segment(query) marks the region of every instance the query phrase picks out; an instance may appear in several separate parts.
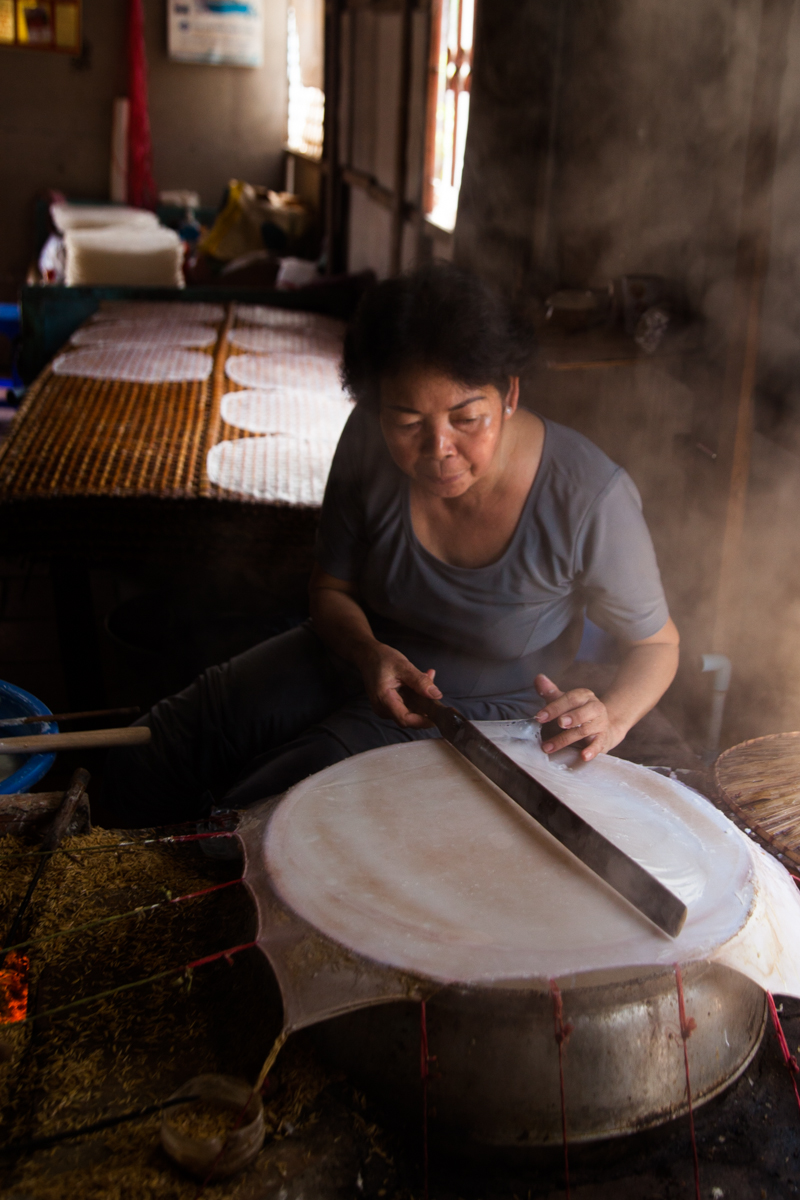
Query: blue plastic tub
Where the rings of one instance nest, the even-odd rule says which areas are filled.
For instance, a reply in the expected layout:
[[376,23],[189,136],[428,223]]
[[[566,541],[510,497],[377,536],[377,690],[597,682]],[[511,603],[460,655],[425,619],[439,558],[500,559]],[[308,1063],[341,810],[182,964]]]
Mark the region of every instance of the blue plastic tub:
[[[51,767],[55,759],[55,753],[38,753],[26,757],[21,766],[12,774],[0,781],[0,796],[27,791],[43,777]],[[37,715],[50,716],[51,712],[44,703],[28,692],[0,679],[0,717],[20,717]],[[44,720],[40,723],[21,726],[0,727],[0,734],[4,739],[27,734],[57,733],[59,728],[55,722]]]

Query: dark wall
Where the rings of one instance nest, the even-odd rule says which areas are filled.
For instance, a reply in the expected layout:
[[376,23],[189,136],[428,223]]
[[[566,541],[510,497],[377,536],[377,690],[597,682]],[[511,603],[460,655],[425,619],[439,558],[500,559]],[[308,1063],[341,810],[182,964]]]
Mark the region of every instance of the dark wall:
[[601,286],[620,273],[654,272],[679,277],[698,311],[715,317],[721,302],[717,286],[729,280],[736,233],[755,56],[759,7],[757,0],[674,0],[668,5],[635,0],[484,0],[479,10],[470,125],[457,233],[458,259],[512,287],[524,273],[524,289],[543,296],[551,286]]
[[[112,99],[127,92],[124,52],[126,3],[122,0],[84,0],[84,30],[88,48],[83,61],[23,50],[0,48],[0,75],[3,97],[0,107],[0,230],[0,294],[10,300],[25,274],[32,250],[30,218],[32,198],[46,188],[57,188],[74,197],[108,199]],[[146,28],[155,175],[158,188],[190,188],[200,192],[203,202],[215,204],[230,176],[275,186],[282,181],[282,150],[286,129],[286,0],[265,0],[265,48],[263,69],[170,63],[166,49],[166,6],[163,0],[145,0]]]
[[[615,371],[548,372],[543,365],[527,386],[527,398],[548,415],[583,431],[630,471],[643,496],[670,603],[684,637],[681,676],[667,703],[687,734],[701,741],[710,703],[710,681],[699,673],[699,654],[710,650],[729,475],[716,452],[724,432],[720,401],[731,328],[734,256],[741,214],[746,146],[752,113],[761,0],[480,0],[470,126],[456,239],[457,258],[513,293],[541,301],[553,287],[601,286],[622,273],[657,273],[682,283],[697,321],[681,349]],[[800,489],[800,9],[795,6],[781,91],[778,159],[772,202],[772,246],[761,325],[757,399],[760,425],[771,437],[755,436],[736,612],[727,614],[735,632],[728,641],[734,670],[724,741],[800,727],[800,576],[796,570],[797,506]]]
[[542,246],[543,213],[549,208],[552,187],[565,0],[484,0],[478,4],[469,126],[456,232],[455,254],[460,263],[517,292],[522,286],[546,287],[552,280],[552,267]]

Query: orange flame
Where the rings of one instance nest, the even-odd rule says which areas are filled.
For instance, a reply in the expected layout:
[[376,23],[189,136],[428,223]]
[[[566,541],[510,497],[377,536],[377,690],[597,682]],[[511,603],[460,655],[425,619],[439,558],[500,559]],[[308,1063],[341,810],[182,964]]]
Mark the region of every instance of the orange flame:
[[0,1025],[15,1023],[25,1019],[27,1013],[28,991],[29,961],[25,955],[11,952],[6,956],[5,962],[0,972]]

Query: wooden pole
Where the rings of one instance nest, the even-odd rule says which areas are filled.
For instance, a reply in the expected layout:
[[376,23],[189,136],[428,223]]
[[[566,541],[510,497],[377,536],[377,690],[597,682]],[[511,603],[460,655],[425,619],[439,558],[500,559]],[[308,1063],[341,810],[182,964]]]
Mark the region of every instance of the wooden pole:
[[341,50],[341,0],[327,0],[325,7],[326,14],[325,77],[325,109],[323,163],[325,174],[325,215],[324,224],[326,247],[326,273],[332,276],[339,268],[338,261],[338,193],[340,180],[339,167],[339,146]]
[[37,735],[25,735],[0,740],[0,754],[12,754],[48,753],[60,750],[107,748],[114,746],[147,744],[151,739],[151,730],[146,726],[133,726],[121,728]]
[[762,0],[754,86],[745,162],[740,230],[737,245],[729,345],[723,388],[719,460],[727,471],[728,489],[712,644],[715,653],[726,653],[739,585],[740,552],[744,525],[752,443],[754,410],[754,391],[759,350],[761,310],[769,260],[774,174],[776,166],[781,90],[786,65],[789,30],[795,0]]
[[410,94],[411,84],[412,14],[412,0],[403,0],[401,19],[400,74],[396,132],[394,184],[390,254],[390,274],[395,275],[401,271],[403,239],[405,223],[405,198],[407,175]]

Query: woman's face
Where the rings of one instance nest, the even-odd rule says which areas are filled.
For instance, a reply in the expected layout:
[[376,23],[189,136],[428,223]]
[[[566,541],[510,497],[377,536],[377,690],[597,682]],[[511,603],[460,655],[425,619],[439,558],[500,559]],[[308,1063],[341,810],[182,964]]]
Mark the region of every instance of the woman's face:
[[445,499],[461,496],[480,479],[488,475],[496,462],[504,424],[516,410],[519,390],[517,378],[512,379],[509,394],[504,397],[493,385],[467,386],[429,368],[414,368],[397,377],[383,379],[381,386],[381,427],[391,456],[400,469],[428,494]]

